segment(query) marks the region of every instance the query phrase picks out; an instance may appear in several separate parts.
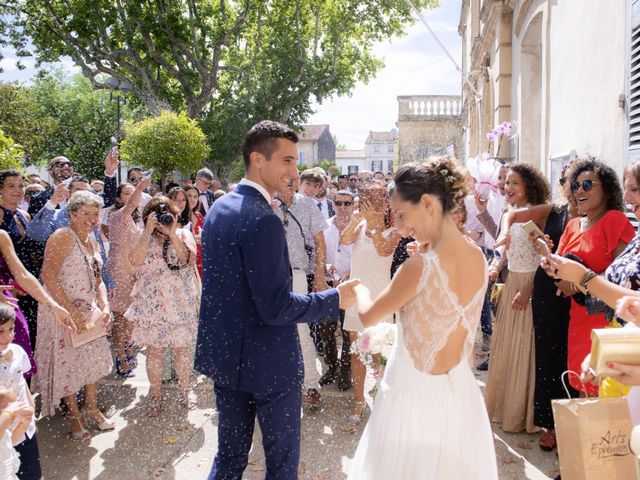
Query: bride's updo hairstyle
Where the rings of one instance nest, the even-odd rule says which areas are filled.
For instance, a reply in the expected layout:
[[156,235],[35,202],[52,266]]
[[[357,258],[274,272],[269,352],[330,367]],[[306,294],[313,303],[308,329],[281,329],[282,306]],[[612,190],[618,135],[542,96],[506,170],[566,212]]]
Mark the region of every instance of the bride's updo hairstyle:
[[419,203],[424,194],[437,196],[442,204],[443,214],[451,213],[456,210],[467,194],[466,170],[458,164],[456,159],[448,156],[433,157],[423,163],[410,163],[401,167],[395,175],[394,180],[395,186],[394,193],[403,200],[415,204]]

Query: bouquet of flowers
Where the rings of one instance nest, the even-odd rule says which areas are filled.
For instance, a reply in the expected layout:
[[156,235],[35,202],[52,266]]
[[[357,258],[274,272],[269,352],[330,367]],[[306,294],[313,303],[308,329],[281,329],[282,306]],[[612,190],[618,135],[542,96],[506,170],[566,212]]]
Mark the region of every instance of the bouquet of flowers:
[[351,352],[357,355],[360,360],[363,364],[371,367],[374,373],[374,377],[377,383],[382,376],[392,350],[397,334],[397,325],[385,322],[382,322],[374,326],[366,328],[363,332],[359,333],[357,340],[351,345]]

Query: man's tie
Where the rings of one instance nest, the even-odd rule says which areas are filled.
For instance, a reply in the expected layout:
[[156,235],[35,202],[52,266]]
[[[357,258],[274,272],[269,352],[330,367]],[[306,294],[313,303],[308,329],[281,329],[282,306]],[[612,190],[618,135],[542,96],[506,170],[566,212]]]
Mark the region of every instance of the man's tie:
[[322,211],[322,202],[318,202],[317,205],[320,211]]
[[199,195],[200,197],[204,197],[204,199],[201,199],[201,201],[204,207],[205,212],[208,213],[210,206],[208,201],[208,197],[206,193],[207,192],[200,192]]

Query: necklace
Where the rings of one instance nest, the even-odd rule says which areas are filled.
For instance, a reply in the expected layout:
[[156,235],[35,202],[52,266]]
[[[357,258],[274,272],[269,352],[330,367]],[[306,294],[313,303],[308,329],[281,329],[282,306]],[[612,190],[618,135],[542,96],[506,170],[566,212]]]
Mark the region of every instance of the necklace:
[[581,219],[581,227],[583,231],[587,230],[593,226],[606,212],[607,211],[604,211],[592,219],[588,219],[586,216]]

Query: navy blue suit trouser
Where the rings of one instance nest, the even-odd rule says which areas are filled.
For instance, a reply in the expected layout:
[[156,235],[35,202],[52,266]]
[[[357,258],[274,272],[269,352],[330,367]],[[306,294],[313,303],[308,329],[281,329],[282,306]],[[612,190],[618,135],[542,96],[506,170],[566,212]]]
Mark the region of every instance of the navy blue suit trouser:
[[251,393],[215,386],[216,402],[218,413],[218,448],[208,480],[240,480],[247,465],[249,453],[252,443],[256,415],[261,431],[266,463],[266,480],[297,480],[297,476],[300,452],[301,402],[301,387],[295,387],[287,391],[265,393],[261,394]]

